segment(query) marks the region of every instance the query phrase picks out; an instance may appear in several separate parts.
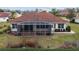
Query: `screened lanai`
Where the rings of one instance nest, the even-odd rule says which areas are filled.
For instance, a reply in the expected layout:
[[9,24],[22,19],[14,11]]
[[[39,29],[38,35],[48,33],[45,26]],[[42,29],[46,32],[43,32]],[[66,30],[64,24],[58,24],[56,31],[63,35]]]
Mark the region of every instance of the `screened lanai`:
[[27,34],[37,34],[39,35],[42,34],[40,35],[45,34],[50,34],[51,32],[51,25],[47,23],[43,22],[25,22],[27,23],[22,23],[18,25],[17,24],[18,32],[22,34],[20,35]]

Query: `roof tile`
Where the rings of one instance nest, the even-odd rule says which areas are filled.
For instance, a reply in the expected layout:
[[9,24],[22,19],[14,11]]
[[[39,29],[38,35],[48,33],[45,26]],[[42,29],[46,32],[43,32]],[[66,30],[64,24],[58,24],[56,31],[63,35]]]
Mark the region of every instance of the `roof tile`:
[[67,21],[62,19],[61,18],[54,15],[50,13],[46,12],[35,12],[33,13],[26,13],[20,17],[17,18],[11,21],[12,23],[17,22],[32,21],[47,21],[60,23],[67,23]]

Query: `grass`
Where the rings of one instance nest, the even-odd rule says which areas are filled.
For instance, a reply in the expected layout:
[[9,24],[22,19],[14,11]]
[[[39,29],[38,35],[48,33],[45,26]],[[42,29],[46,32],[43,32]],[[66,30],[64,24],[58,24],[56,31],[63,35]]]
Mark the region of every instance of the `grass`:
[[0,26],[5,26],[3,25],[10,26],[10,23],[8,22],[2,22],[1,21]]
[[77,33],[79,33],[79,24],[74,23],[70,23],[71,29]]
[[0,51],[79,51],[79,48],[72,48],[74,49],[70,48],[64,49],[64,48],[52,49],[39,48],[0,48]]

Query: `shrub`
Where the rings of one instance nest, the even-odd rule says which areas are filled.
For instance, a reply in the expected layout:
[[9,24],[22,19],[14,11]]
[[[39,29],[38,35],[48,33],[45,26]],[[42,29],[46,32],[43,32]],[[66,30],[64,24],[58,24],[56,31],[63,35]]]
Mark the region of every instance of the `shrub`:
[[47,48],[50,48],[50,46],[47,46]]
[[55,32],[60,32],[60,29],[55,29]]
[[13,43],[11,42],[7,42],[6,47],[7,48],[22,48],[23,46],[24,45],[20,42]]
[[75,19],[73,19],[69,22],[74,23],[75,21]]
[[35,47],[35,43],[31,41],[29,41],[25,44],[30,47]]
[[4,33],[4,29],[0,29],[0,34],[3,34]]
[[38,46],[37,41],[33,40],[29,40],[27,41],[26,41],[25,45],[29,47],[33,47],[34,48]]
[[67,26],[66,29],[67,32],[70,32],[71,31],[71,27],[69,26]]
[[38,48],[42,48],[40,44],[38,47]]
[[3,31],[0,31],[0,34],[3,34]]
[[0,26],[0,29],[4,28],[2,27],[4,26]]
[[64,44],[59,48],[73,48],[72,42],[64,42]]
[[4,27],[0,29],[0,34],[1,34],[8,31],[10,28],[8,27]]

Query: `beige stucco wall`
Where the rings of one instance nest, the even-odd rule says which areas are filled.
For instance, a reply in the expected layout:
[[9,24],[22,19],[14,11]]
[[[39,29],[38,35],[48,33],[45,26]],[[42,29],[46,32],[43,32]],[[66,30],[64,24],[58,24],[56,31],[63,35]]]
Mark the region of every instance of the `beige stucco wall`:
[[78,23],[79,23],[79,19],[75,19],[75,22]]
[[9,17],[0,17],[0,22],[6,22],[8,18]]
[[[55,29],[56,29],[60,29],[58,28],[58,24],[54,24],[57,26],[54,28],[53,26],[51,29],[51,33],[53,33]],[[66,29],[66,28],[68,24],[64,24],[64,28],[60,28],[62,29]],[[53,23],[52,25],[54,25]]]
[[12,28],[12,25],[10,25],[11,29],[11,31],[15,31],[16,33],[17,29],[18,28]]

